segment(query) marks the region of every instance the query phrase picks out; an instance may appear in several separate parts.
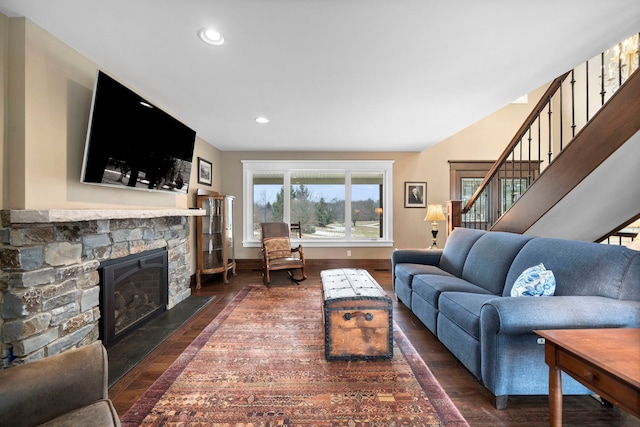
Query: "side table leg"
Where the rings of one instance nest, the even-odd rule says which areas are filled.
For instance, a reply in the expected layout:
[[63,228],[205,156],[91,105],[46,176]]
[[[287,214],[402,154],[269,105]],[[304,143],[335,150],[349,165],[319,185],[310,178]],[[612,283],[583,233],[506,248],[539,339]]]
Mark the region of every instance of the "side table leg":
[[553,366],[549,366],[549,393],[550,415],[550,423],[551,427],[562,427],[562,385],[561,370]]

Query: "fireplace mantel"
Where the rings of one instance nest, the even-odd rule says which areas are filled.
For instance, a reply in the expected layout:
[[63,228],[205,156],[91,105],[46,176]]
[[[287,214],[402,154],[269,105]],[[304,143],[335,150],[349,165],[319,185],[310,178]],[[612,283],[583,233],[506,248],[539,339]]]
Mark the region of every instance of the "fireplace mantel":
[[206,212],[202,209],[50,209],[46,210],[9,210],[10,215],[9,219],[12,224],[47,223],[83,221],[117,219],[154,218],[177,216],[183,216],[187,217],[198,216],[203,216]]

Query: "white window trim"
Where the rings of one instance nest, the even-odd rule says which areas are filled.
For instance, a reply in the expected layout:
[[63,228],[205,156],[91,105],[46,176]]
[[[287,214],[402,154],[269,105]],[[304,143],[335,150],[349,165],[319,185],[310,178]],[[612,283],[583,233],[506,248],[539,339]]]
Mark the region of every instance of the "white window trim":
[[[388,247],[393,246],[393,164],[394,160],[359,160],[355,161],[321,160],[265,160],[242,160],[243,166],[243,247],[260,247],[260,240],[253,237],[253,223],[248,219],[252,219],[253,199],[253,184],[252,177],[254,173],[267,172],[286,172],[284,182],[285,188],[290,185],[289,172],[293,170],[326,170],[346,172],[383,172],[383,225],[385,232],[385,239],[333,239],[329,240],[309,239],[298,239],[292,237],[292,241],[303,243],[305,247]],[[285,218],[289,217],[289,192],[285,191]],[[345,197],[350,197],[350,183],[345,183],[347,190]],[[350,212],[345,212],[345,221],[350,221]]]

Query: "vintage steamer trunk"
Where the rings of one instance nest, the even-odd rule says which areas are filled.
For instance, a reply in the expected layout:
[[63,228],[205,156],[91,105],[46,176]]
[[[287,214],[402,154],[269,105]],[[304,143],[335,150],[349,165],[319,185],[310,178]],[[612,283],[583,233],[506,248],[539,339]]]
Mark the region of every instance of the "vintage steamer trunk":
[[325,329],[325,355],[328,360],[341,360],[384,358],[391,358],[393,354],[392,313],[392,301],[381,287],[370,275],[366,270],[358,269],[334,269],[321,271],[321,277],[323,288],[323,313]]

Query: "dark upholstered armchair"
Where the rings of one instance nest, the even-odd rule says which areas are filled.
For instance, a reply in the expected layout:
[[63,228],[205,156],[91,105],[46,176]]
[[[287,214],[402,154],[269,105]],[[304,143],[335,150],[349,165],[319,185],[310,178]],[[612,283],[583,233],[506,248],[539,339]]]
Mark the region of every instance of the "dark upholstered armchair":
[[[286,270],[292,280],[298,283],[306,279],[304,254],[301,244],[296,248],[291,247],[289,227],[285,222],[272,222],[270,223],[261,223],[261,229],[262,235],[261,248],[263,259],[263,279],[266,286],[270,286],[270,272],[277,270]],[[298,270],[298,279],[293,272]]]
[[89,426],[102,427],[121,426],[116,411],[108,397],[107,386],[108,382],[107,353],[100,341],[88,345],[21,365],[0,370],[0,425],[17,427],[42,425],[51,426]]

